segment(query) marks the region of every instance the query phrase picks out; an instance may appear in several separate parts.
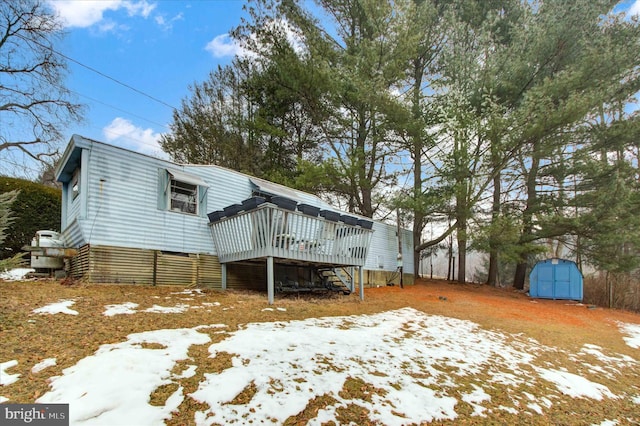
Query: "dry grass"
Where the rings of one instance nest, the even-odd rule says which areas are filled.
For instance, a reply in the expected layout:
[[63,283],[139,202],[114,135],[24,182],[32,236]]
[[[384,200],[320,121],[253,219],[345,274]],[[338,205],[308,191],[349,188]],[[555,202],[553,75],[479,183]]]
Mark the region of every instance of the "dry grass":
[[[226,338],[219,330],[233,331],[245,323],[295,320],[316,317],[376,313],[408,306],[429,314],[442,315],[477,322],[482,328],[531,337],[541,344],[572,353],[579,351],[586,344],[595,344],[606,348],[606,354],[624,354],[640,360],[640,351],[626,345],[616,325],[618,321],[640,324],[640,314],[599,308],[593,309],[565,301],[535,300],[512,290],[501,290],[473,284],[462,285],[436,281],[419,281],[415,286],[366,289],[366,301],[362,302],[356,296],[276,297],[276,306],[287,310],[262,311],[268,307],[265,293],[204,290],[204,295],[193,298],[180,293],[185,287],[159,287],[75,284],[70,286],[47,280],[24,282],[0,282],[0,362],[16,359],[19,364],[8,371],[22,375],[16,383],[0,388],[0,394],[17,403],[30,403],[48,390],[47,379],[95,352],[102,344],[122,342],[131,333],[168,328],[189,328],[205,324],[222,324],[226,328],[202,328],[199,332],[208,333],[214,343]],[[496,409],[502,404],[519,397],[523,407],[529,402],[522,396],[511,395],[497,384],[488,389],[494,409],[489,424],[583,424],[600,423],[604,419],[618,419],[621,423],[640,424],[640,406],[626,398],[598,400],[567,398],[556,402],[540,416],[521,416]],[[205,373],[220,372],[231,365],[232,354],[222,353],[210,358],[206,345],[193,345],[189,351],[190,360],[177,363],[173,372],[178,375],[190,364],[199,365],[195,375],[158,388],[150,397],[151,404],[160,405],[181,385],[186,395],[196,390]],[[640,367],[630,368],[610,380],[579,367],[563,352],[545,354],[537,360],[543,365],[546,357],[557,356],[547,361],[605,385],[616,395],[640,395]],[[178,303],[201,307],[178,314],[137,313],[106,318],[103,314],[106,305],[133,301],[141,311],[154,305],[174,306]],[[340,393],[343,398],[367,400],[381,391],[359,378],[349,378]],[[331,395],[323,395],[311,400],[303,411],[287,420],[286,424],[304,424],[321,409],[336,402]],[[366,410],[355,403],[338,409],[336,423],[371,424]],[[78,311],[79,315],[35,315],[32,310],[61,299],[74,299],[76,303],[70,308]],[[168,424],[192,424],[194,413],[208,407],[186,397],[179,411]],[[488,419],[472,417],[473,408],[458,398],[459,419],[441,424],[486,424]],[[249,404],[256,388],[248,385],[230,404]],[[57,358],[57,365],[35,374],[30,369],[44,358]],[[548,389],[540,388],[539,396],[548,395]],[[475,376],[466,385],[470,388],[479,377]],[[277,393],[279,384],[274,382],[271,387]],[[206,305],[219,302],[220,306]]]

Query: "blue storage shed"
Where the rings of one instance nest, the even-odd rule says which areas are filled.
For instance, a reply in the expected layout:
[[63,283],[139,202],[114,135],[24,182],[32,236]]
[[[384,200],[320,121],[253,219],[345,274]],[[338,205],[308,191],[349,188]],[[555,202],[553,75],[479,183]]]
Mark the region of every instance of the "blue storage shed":
[[583,277],[575,262],[563,259],[554,258],[541,261],[536,264],[530,274],[530,296],[536,298],[562,299],[582,301],[583,297]]

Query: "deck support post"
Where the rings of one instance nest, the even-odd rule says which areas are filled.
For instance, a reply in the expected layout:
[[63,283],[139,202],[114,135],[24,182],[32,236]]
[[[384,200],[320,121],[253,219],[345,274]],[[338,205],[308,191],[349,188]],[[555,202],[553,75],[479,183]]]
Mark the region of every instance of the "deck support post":
[[274,304],[274,260],[272,256],[267,256],[267,284],[268,302],[270,305]]
[[355,269],[352,265],[349,269],[349,277],[350,275],[349,286],[350,292],[353,293],[355,289]]
[[359,265],[358,269],[359,279],[359,292],[360,300],[364,302],[364,280],[363,267]]
[[226,263],[222,263],[221,266],[221,288],[222,290],[226,290],[227,288],[227,265]]

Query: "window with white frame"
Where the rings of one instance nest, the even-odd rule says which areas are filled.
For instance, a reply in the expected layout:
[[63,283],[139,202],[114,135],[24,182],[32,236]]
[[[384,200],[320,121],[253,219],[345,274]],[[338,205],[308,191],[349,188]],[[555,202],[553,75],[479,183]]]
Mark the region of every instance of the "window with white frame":
[[176,212],[206,217],[207,207],[207,196],[209,185],[199,176],[179,170],[166,168],[158,169],[158,186],[157,209],[162,210]]
[[74,174],[70,183],[71,193],[71,200],[75,200],[79,194],[80,192],[80,179],[79,181],[80,173],[80,168],[78,168],[74,173]]
[[198,214],[198,186],[187,182],[180,181],[171,176],[170,183],[170,196],[169,203],[170,201],[169,210],[174,211],[192,214]]

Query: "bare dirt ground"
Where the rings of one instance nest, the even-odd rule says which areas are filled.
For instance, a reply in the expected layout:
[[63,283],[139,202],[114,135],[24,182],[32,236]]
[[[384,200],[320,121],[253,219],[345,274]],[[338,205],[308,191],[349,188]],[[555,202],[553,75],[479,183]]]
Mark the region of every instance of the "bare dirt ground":
[[[640,349],[635,349],[626,344],[618,327],[619,322],[640,324],[640,314],[583,305],[575,302],[532,299],[520,292],[472,284],[455,284],[442,281],[418,280],[416,284],[402,289],[397,286],[366,289],[364,303],[358,299],[357,294],[325,296],[276,295],[276,305],[287,311],[263,311],[268,306],[265,293],[204,290],[204,297],[196,301],[180,293],[185,287],[161,287],[81,284],[63,285],[56,281],[41,280],[24,282],[0,282],[0,363],[15,359],[19,362],[9,373],[22,375],[16,383],[0,387],[0,394],[14,403],[30,403],[49,390],[48,379],[93,353],[103,344],[123,341],[131,333],[168,328],[193,327],[204,324],[223,323],[233,330],[240,325],[253,322],[282,321],[331,316],[372,314],[410,306],[429,315],[440,315],[475,322],[485,329],[530,337],[541,344],[574,354],[587,344],[606,348],[606,353],[632,357],[637,361],[634,367],[628,367],[613,380],[598,380],[618,395],[640,395]],[[555,404],[544,416],[523,418],[508,412],[490,419],[467,416],[437,424],[592,424],[595,419],[611,418],[622,424],[640,424],[640,405],[629,397],[600,401],[568,397],[564,404]],[[227,307],[215,310],[190,309],[181,314],[163,315],[140,312],[156,304],[201,304],[205,301]],[[80,315],[35,315],[32,310],[62,299],[76,301],[72,307]],[[140,304],[137,315],[118,315],[105,320],[105,305],[129,302]],[[209,358],[205,348],[194,348],[189,355],[210,371],[221,368],[214,363],[230,361]],[[200,408],[197,404],[185,402],[170,424],[192,424],[193,412]],[[57,358],[57,365],[48,368],[45,374],[33,374],[30,369],[44,358]],[[181,383],[186,394],[195,390],[203,374],[199,374]],[[344,419],[359,424],[369,424],[365,419],[347,414]],[[305,425],[306,415],[302,413],[288,423]],[[572,371],[571,358],[564,360],[567,371]],[[222,337],[211,334],[212,341],[219,341]]]
[[638,355],[638,353],[625,344],[616,324],[622,322],[639,323],[640,315],[635,313],[610,309],[564,300],[532,299],[522,292],[511,289],[498,289],[484,285],[474,284],[461,285],[440,280],[419,280],[416,286],[376,288],[367,293],[367,301],[384,303],[393,300],[399,303],[408,302],[410,306],[431,314],[443,315],[473,321],[488,329],[497,329],[511,333],[524,333],[544,344],[574,350],[585,344],[602,344],[619,352]]

